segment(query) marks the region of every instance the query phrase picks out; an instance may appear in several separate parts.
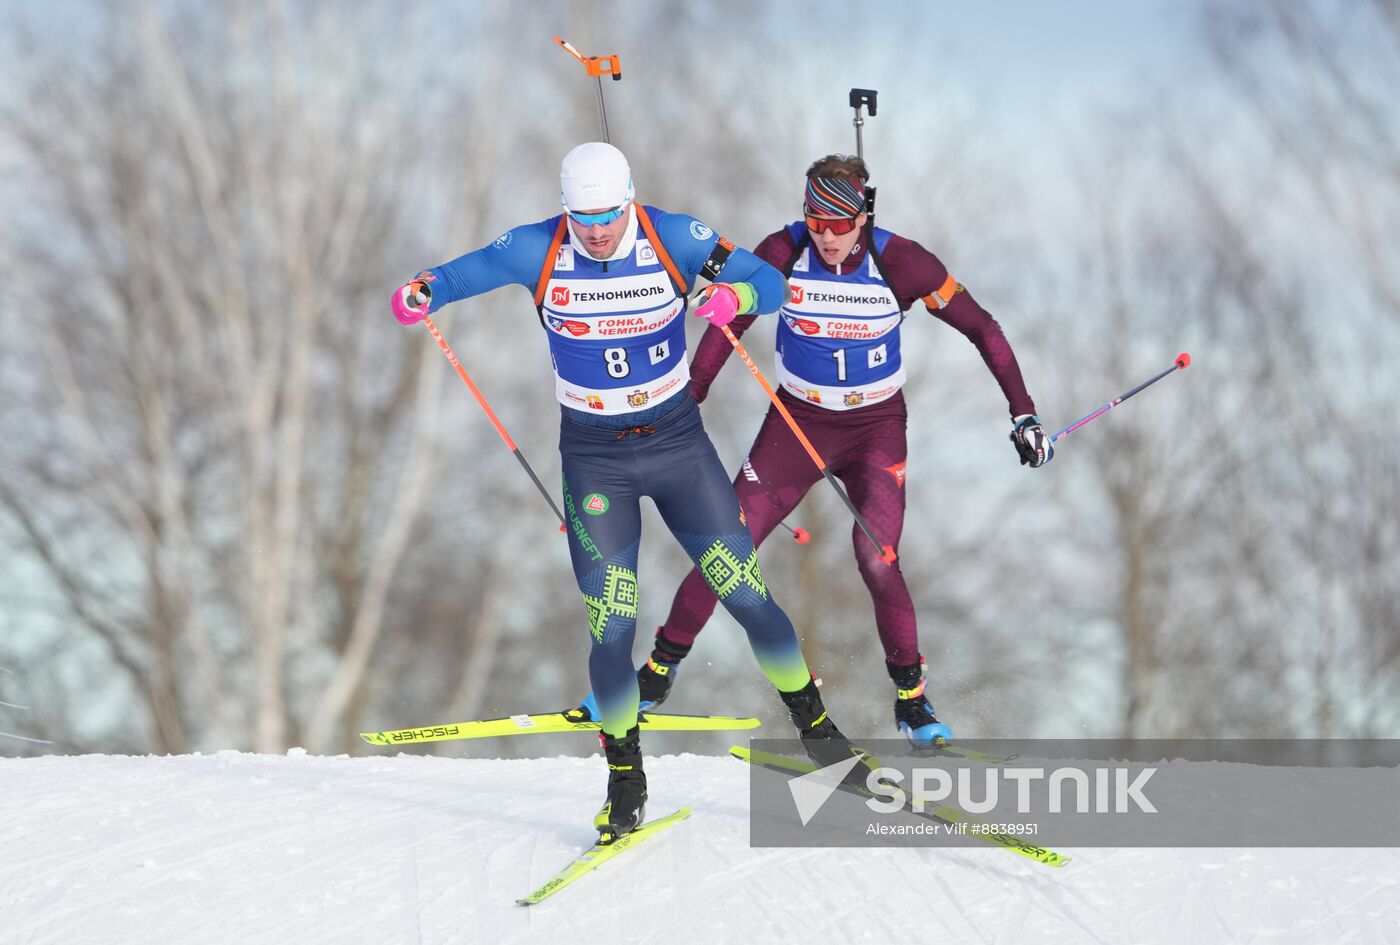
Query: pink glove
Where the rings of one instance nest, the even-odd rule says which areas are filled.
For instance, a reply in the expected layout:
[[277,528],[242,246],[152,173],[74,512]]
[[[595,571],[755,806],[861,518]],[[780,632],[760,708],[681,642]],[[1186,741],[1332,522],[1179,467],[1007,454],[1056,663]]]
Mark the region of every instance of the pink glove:
[[705,318],[714,326],[721,327],[730,323],[738,313],[741,305],[739,295],[733,287],[726,283],[716,283],[705,290],[706,299],[693,313],[698,317]]
[[414,325],[427,315],[430,306],[432,293],[429,285],[436,277],[426,272],[421,274],[418,278],[407,283],[396,290],[391,299],[391,307],[397,319],[404,325]]

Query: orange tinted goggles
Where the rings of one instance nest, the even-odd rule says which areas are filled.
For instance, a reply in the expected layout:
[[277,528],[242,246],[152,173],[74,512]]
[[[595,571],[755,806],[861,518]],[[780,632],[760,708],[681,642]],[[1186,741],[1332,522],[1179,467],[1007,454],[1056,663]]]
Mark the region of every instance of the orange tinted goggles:
[[805,215],[805,221],[807,226],[812,233],[817,234],[829,231],[837,235],[845,235],[857,228],[857,218],[842,218],[832,219],[816,217],[811,215]]

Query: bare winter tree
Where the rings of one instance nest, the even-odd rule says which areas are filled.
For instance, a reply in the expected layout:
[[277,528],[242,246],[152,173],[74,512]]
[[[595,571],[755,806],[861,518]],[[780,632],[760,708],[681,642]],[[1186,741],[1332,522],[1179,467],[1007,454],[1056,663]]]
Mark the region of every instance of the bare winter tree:
[[[1269,541],[1265,558],[1273,565],[1274,626],[1296,628],[1285,636],[1292,669],[1283,681],[1302,723],[1323,733],[1375,737],[1400,725],[1400,597],[1392,578],[1400,552],[1400,453],[1389,439],[1375,434],[1377,411],[1400,395],[1393,366],[1400,353],[1400,110],[1391,91],[1400,79],[1400,10],[1392,0],[1370,0],[1338,9],[1326,4],[1273,2],[1248,8],[1210,6],[1209,45],[1216,66],[1246,108],[1266,159],[1259,162],[1270,201],[1248,206],[1230,198],[1209,166],[1195,165],[1201,199],[1250,248],[1282,262],[1250,288],[1262,345],[1277,354],[1273,375],[1287,464],[1270,477]],[[1305,299],[1304,316],[1273,326],[1300,299]],[[1306,287],[1321,283],[1329,288],[1315,294]]]
[[[1057,333],[1080,372],[1056,397],[1089,408],[1097,399],[1086,380],[1119,377],[1122,388],[1184,348],[1196,352],[1195,366],[1168,390],[1145,394],[1121,415],[1065,443],[1058,473],[1074,465],[1077,493],[1061,492],[1058,505],[1066,517],[1056,598],[1046,636],[1080,658],[1067,668],[1075,677],[1119,693],[1121,710],[1108,733],[1132,735],[1376,735],[1392,728],[1400,711],[1395,590],[1386,574],[1400,557],[1395,528],[1400,465],[1394,446],[1372,435],[1375,405],[1396,396],[1389,365],[1400,352],[1394,327],[1394,212],[1400,198],[1393,173],[1395,109],[1375,78],[1400,69],[1392,4],[1359,5],[1335,20],[1310,4],[1273,4],[1242,9],[1212,6],[1208,33],[1227,84],[1219,117],[1200,104],[1187,122],[1130,123],[1123,146],[1086,189],[1086,206],[1096,208],[1099,243],[1086,253]],[[1231,130],[1205,148],[1190,131],[1204,121]]]
[[[386,626],[411,626],[427,612],[394,585],[406,562],[451,545],[425,513],[440,475],[442,358],[392,333],[382,316],[384,289],[402,278],[404,250],[421,251],[399,192],[423,176],[425,159],[405,110],[426,121],[440,104],[419,94],[403,66],[375,66],[376,16],[271,3],[195,14],[149,4],[112,21],[110,38],[80,63],[36,56],[5,125],[30,197],[0,244],[0,260],[12,303],[5,311],[4,459],[0,464],[0,506],[64,616],[58,633],[71,663],[93,660],[115,709],[60,724],[68,748],[99,744],[177,752],[208,745],[246,745],[271,752],[301,740],[321,748],[336,744],[365,702],[370,662]],[[478,572],[458,588],[468,600],[490,577]]]
[[[355,730],[559,707],[584,693],[587,637],[555,521],[425,332],[393,324],[384,299],[404,278],[557,211],[557,161],[570,144],[597,136],[595,86],[547,37],[557,31],[586,51],[623,53],[627,80],[606,86],[613,139],[628,152],[642,200],[698,215],[746,246],[796,216],[802,170],[820,154],[854,149],[849,108],[782,8],[762,9],[724,45],[725,69],[655,37],[695,37],[711,26],[695,4],[658,3],[617,18],[608,3],[484,4],[470,30],[417,29],[387,9],[271,0],[209,9],[154,2],[103,16],[80,56],[22,40],[7,64],[1,140],[0,544],[6,552],[0,687],[0,733],[53,740],[55,750],[356,749]],[[1400,547],[1395,445],[1374,433],[1375,411],[1394,397],[1397,181],[1388,77],[1396,72],[1394,5],[1375,1],[1331,21],[1309,3],[1212,8],[1231,102],[1253,103],[1235,153],[1268,142],[1244,188],[1238,166],[1168,130],[1136,127],[1129,155],[1099,155],[1089,223],[1052,263],[1019,249],[1015,206],[976,149],[976,121],[939,98],[944,61],[923,56],[916,14],[887,54],[908,64],[864,138],[881,190],[881,224],[928,244],[1004,323],[1044,415],[1066,418],[1195,348],[1192,371],[1073,440],[1045,472],[1016,469],[994,385],[970,345],[916,310],[905,327],[911,370],[911,503],[902,554],[951,717],[979,734],[1070,724],[1106,734],[1278,733],[1292,712],[1332,734],[1382,731],[1396,719],[1397,602],[1388,577]],[[793,518],[819,535],[804,548],[775,535],[763,565],[844,714],[874,728],[888,723],[871,610],[851,557],[847,513],[818,489]],[[544,345],[526,294],[510,288],[445,310],[436,321],[548,487],[557,488],[556,424]],[[733,625],[702,638],[677,706],[779,713]],[[741,368],[728,367],[704,416],[726,462],[738,463],[768,402]],[[639,650],[689,563],[652,518],[647,530]],[[1026,678],[1068,680],[1052,712]],[[772,87],[755,87],[754,64],[792,63]],[[762,366],[771,366],[771,328],[744,339]],[[385,38],[410,35],[415,55],[383,56]],[[442,750],[528,752],[528,744]],[[446,3],[418,16],[465,16]]]

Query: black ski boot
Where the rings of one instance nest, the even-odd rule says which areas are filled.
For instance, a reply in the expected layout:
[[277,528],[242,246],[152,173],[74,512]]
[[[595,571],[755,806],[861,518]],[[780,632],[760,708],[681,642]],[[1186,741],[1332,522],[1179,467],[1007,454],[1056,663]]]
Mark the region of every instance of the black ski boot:
[[856,754],[864,763],[853,766],[843,780],[848,783],[862,785],[873,760],[866,752],[852,745],[839,730],[827,714],[814,678],[802,690],[779,694],[789,710],[793,724],[798,730],[804,749],[815,764],[824,767],[844,761]]
[[689,652],[692,646],[672,642],[663,635],[663,628],[658,628],[655,640],[655,647],[647,661],[638,670],[637,676],[642,711],[656,707],[663,703],[671,691],[680,662]]
[[620,738],[602,734],[601,739],[610,770],[607,791],[607,801],[595,818],[595,826],[599,832],[599,844],[608,845],[637,828],[643,821],[647,797],[646,778],[643,771],[638,728],[634,726],[626,735]]
[[887,663],[887,670],[896,687],[896,699],[894,705],[894,714],[898,730],[906,736],[914,748],[923,749],[939,747],[952,739],[952,733],[949,727],[938,719],[925,694],[927,673],[925,663],[921,657],[918,663],[900,666]]

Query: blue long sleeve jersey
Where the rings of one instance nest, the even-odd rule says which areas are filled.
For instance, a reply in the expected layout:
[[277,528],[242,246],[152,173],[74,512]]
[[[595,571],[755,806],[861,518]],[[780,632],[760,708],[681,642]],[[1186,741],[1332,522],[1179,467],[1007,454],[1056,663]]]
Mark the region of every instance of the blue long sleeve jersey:
[[[683,315],[686,303],[633,214],[620,246],[631,246],[618,260],[598,261],[575,249],[566,238],[558,248],[541,303],[541,316],[549,338],[558,401],[565,406],[609,416],[643,411],[680,391],[689,380]],[[515,283],[535,293],[561,217],[557,217],[511,229],[490,244],[428,271],[432,288],[431,313],[445,305]],[[694,217],[645,207],[658,238],[684,279],[688,295],[720,240],[716,233]],[[754,313],[773,313],[786,299],[786,281],[779,271],[745,249],[734,248],[714,277],[716,282],[749,283],[756,297]]]

